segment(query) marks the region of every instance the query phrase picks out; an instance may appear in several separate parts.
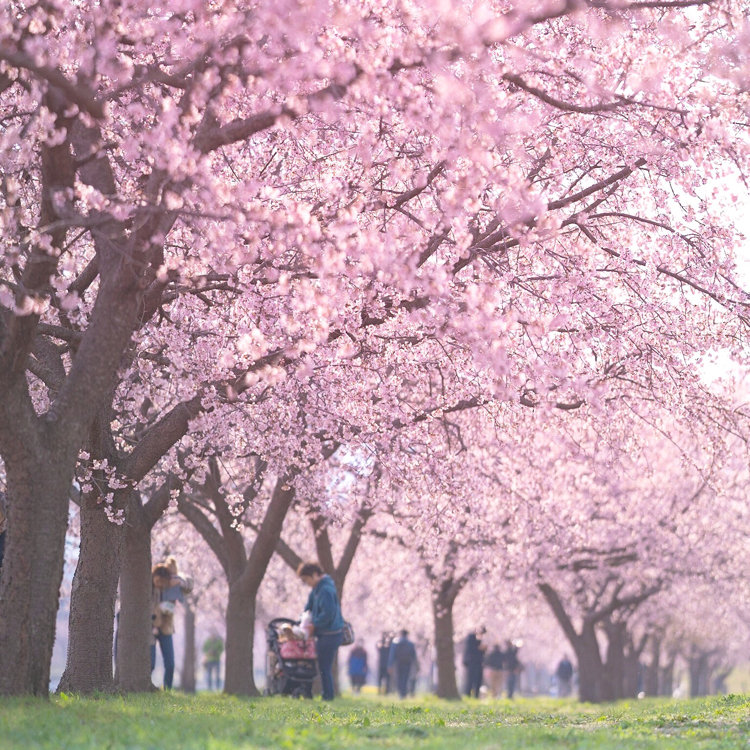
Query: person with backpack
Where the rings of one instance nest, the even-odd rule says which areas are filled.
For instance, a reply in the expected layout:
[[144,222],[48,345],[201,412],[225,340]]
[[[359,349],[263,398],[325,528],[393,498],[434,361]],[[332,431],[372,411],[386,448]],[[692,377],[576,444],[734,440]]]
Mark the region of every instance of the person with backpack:
[[316,641],[319,668],[322,686],[322,698],[326,701],[334,700],[333,666],[338,649],[342,645],[344,622],[334,581],[330,576],[324,573],[322,568],[316,562],[303,562],[298,566],[297,573],[301,581],[312,588],[304,612],[309,612]]
[[408,631],[402,628],[398,639],[394,640],[390,647],[389,660],[389,668],[395,675],[399,695],[402,699],[407,697],[409,690],[409,681],[416,664],[417,658],[416,649],[414,643],[408,639]]

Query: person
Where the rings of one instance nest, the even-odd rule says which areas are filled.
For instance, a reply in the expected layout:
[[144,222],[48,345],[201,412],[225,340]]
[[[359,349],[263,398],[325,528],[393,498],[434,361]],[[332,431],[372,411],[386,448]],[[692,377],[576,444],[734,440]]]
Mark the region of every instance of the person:
[[380,639],[376,645],[378,656],[378,692],[381,694],[388,694],[391,688],[390,681],[390,674],[388,662],[389,658],[391,644],[393,639],[390,633],[383,632]]
[[220,661],[224,648],[224,642],[221,636],[213,629],[211,634],[204,642],[202,649],[204,657],[203,665],[206,671],[207,684],[208,690],[212,690],[215,681],[216,689],[221,689],[220,665]]
[[484,663],[486,670],[488,687],[493,697],[499,698],[503,690],[504,672],[504,656],[499,644],[495,643],[492,649],[485,658]]
[[556,676],[558,683],[558,693],[560,697],[568,697],[571,692],[571,685],[573,674],[573,666],[566,653],[557,665]]
[[151,671],[153,672],[156,660],[156,644],[159,644],[164,665],[164,689],[172,689],[175,662],[173,638],[174,630],[174,609],[176,601],[185,602],[184,595],[192,590],[192,585],[190,581],[172,572],[176,567],[176,563],[169,567],[164,563],[159,563],[152,570],[152,629],[151,658]]
[[388,664],[389,670],[395,675],[397,690],[402,699],[406,698],[409,691],[409,683],[417,658],[416,649],[414,643],[408,639],[408,630],[402,629],[399,634],[399,638],[393,641],[390,646]]
[[478,699],[483,679],[483,665],[484,653],[486,646],[482,640],[486,630],[485,626],[480,626],[466,637],[463,658],[463,663],[466,669],[465,695],[470,696],[473,694]]
[[334,685],[332,669],[338,649],[342,643],[344,622],[335,585],[331,577],[325,574],[320,566],[314,562],[302,562],[296,571],[300,579],[312,589],[305,607],[305,613],[309,612],[317,647],[318,663],[321,679],[323,700],[329,701],[334,699]]
[[506,684],[507,696],[510,700],[513,698],[517,682],[517,677],[521,670],[521,663],[518,657],[519,646],[507,639],[504,654],[504,664],[506,672]]
[[359,638],[350,652],[348,660],[348,671],[351,685],[354,693],[359,693],[362,687],[365,683],[368,672],[368,657],[367,652],[364,647],[364,642]]

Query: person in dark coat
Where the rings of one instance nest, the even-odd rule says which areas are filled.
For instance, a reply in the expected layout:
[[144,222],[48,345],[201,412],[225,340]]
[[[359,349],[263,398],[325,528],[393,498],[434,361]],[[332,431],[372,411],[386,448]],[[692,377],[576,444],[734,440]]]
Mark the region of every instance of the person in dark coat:
[[306,562],[299,565],[297,572],[300,579],[312,589],[305,607],[305,613],[309,611],[316,640],[318,663],[321,679],[323,700],[334,700],[333,664],[338,650],[342,643],[344,622],[334,581],[330,576],[326,575],[318,564],[313,562]]
[[389,665],[388,664],[391,644],[393,639],[390,633],[383,632],[376,646],[378,654],[378,691],[381,695],[389,693],[391,689]]
[[416,649],[414,643],[408,639],[408,630],[401,630],[399,638],[393,641],[390,647],[389,658],[388,662],[389,668],[395,675],[399,695],[402,699],[407,697],[409,690],[409,682],[416,664],[417,658]]
[[556,670],[556,676],[558,684],[558,693],[560,697],[568,697],[571,692],[571,686],[573,674],[573,666],[566,653],[559,663]]
[[519,647],[509,640],[507,640],[504,654],[504,664],[507,677],[506,687],[508,699],[512,699],[514,694],[517,682],[517,677],[520,673],[521,669],[521,663],[518,657],[518,653]]
[[483,666],[484,654],[486,647],[482,640],[486,630],[485,626],[481,626],[467,636],[464,649],[463,659],[463,663],[466,669],[465,695],[469,696],[473,695],[478,698],[483,679]]

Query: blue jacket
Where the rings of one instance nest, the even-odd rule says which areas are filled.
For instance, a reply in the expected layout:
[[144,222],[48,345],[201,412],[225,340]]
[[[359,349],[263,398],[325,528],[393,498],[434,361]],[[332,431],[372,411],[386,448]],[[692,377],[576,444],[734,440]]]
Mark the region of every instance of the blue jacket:
[[324,575],[311,591],[304,611],[310,611],[312,615],[312,621],[317,635],[339,631],[345,626],[334,582],[330,576]]

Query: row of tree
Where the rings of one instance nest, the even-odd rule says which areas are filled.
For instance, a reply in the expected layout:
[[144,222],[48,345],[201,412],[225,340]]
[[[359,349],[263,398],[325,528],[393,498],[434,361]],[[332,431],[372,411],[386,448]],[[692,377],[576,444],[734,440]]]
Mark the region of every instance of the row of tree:
[[[745,364],[748,302],[736,266],[739,236],[731,218],[746,168],[745,2],[563,2],[447,4],[363,2],[352,8],[321,0],[223,3],[221,10],[188,0],[159,12],[138,0],[68,3],[23,1],[3,27],[0,49],[0,243],[0,454],[8,507],[8,541],[0,581],[0,694],[46,694],[72,495],[80,507],[80,549],[71,597],[70,642],[63,689],[84,692],[112,688],[111,642],[118,585],[120,601],[116,684],[123,690],[149,690],[151,533],[164,514],[175,505],[211,548],[227,581],[227,691],[254,694],[250,639],[259,589],[273,554],[298,559],[282,533],[290,507],[310,508],[318,557],[342,588],[363,530],[417,557],[431,592],[441,695],[454,694],[452,613],[456,597],[478,573],[528,581],[547,600],[575,648],[593,698],[608,697],[594,635],[608,626],[615,645],[630,614],[689,572],[746,587],[729,574],[748,513],[739,493],[746,422],[733,394],[708,385],[705,358],[718,354]],[[352,529],[339,560],[333,557],[330,525],[347,521]],[[564,605],[586,603],[579,623]]]

